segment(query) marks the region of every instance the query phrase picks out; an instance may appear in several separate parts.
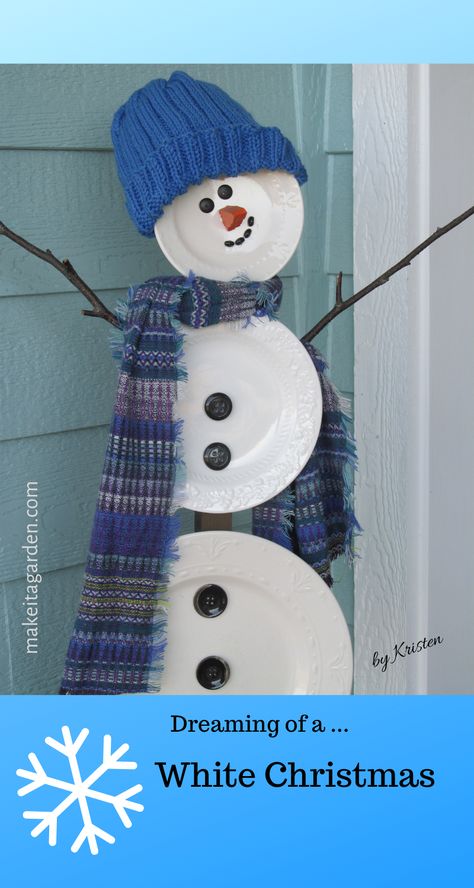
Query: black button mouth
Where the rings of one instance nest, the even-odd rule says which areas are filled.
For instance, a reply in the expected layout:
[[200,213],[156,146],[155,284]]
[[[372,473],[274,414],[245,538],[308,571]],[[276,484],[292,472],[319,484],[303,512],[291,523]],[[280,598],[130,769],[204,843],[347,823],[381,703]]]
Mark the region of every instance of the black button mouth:
[[245,240],[249,239],[252,233],[252,228],[254,225],[255,220],[253,216],[249,216],[247,220],[247,225],[250,226],[246,228],[243,234],[243,236],[239,236],[235,241],[231,240],[226,240],[223,244],[227,247],[241,246],[245,241]]
[[196,677],[200,685],[208,690],[217,690],[223,687],[229,679],[230,675],[230,669],[227,663],[221,657],[213,656],[209,656],[200,662],[196,670]]

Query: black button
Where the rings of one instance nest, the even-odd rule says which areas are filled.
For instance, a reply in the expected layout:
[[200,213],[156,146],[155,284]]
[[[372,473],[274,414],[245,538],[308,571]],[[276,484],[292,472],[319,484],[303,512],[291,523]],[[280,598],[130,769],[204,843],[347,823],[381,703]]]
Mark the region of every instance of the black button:
[[249,216],[247,221],[249,226],[251,226],[251,228],[254,224],[254,218],[253,216]]
[[203,456],[205,464],[212,470],[220,470],[224,469],[229,465],[231,458],[231,454],[229,448],[224,444],[218,442],[214,442],[206,447]]
[[240,244],[244,243],[244,238],[242,237],[240,237],[236,239],[235,244],[238,245],[242,245]]
[[211,212],[214,208],[214,203],[212,199],[210,198],[204,198],[200,201],[199,206],[202,212],[207,213]]
[[244,231],[244,238],[248,238],[251,234],[252,233],[250,228],[249,228]]
[[194,597],[194,606],[196,610],[202,617],[213,618],[222,614],[227,607],[228,599],[226,592],[222,587],[214,584],[209,584],[200,588],[196,593]]
[[232,410],[232,402],[229,396],[220,392],[216,392],[207,397],[204,407],[206,413],[211,419],[219,421],[227,418],[230,414]]
[[196,676],[198,681],[201,686],[209,690],[216,690],[222,688],[228,681],[230,674],[230,670],[228,665],[224,660],[219,657],[214,656],[210,656],[200,662],[196,670]]
[[218,192],[217,192],[219,197],[224,200],[227,200],[232,196],[233,192],[232,188],[228,185],[227,184],[223,184],[218,188]]
[[229,240],[224,242],[225,246],[229,247],[233,247],[234,245],[234,241]]

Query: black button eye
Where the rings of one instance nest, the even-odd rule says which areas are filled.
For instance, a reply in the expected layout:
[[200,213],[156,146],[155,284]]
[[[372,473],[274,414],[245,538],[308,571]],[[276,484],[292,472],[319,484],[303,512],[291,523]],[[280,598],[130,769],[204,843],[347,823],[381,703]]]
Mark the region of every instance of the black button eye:
[[217,192],[219,197],[224,200],[228,200],[234,194],[232,189],[229,185],[225,184],[219,187]]
[[214,201],[210,198],[204,198],[200,201],[199,206],[200,210],[204,213],[211,213],[214,208]]

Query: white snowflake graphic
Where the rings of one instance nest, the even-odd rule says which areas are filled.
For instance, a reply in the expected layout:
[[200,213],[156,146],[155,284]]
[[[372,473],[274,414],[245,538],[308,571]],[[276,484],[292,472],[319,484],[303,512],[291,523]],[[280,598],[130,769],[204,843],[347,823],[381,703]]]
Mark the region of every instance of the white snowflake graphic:
[[87,798],[96,799],[113,805],[124,826],[129,829],[132,825],[127,809],[140,812],[144,810],[144,805],[129,800],[143,789],[140,783],[114,796],[91,788],[108,770],[132,770],[137,767],[136,762],[120,760],[129,749],[129,745],[124,743],[113,752],[111,735],[104,735],[102,762],[89,776],[83,779],[80,772],[77,755],[89,734],[89,729],[83,728],[73,742],[69,726],[63,726],[61,730],[64,743],[47,736],[44,742],[68,759],[72,778],[72,782],[57,779],[47,774],[35,753],[29,753],[28,758],[34,770],[30,771],[18,769],[15,774],[31,781],[18,790],[18,795],[23,796],[44,786],[48,786],[63,790],[68,794],[52,811],[23,811],[23,818],[40,821],[30,833],[34,839],[48,828],[49,846],[55,846],[57,841],[57,826],[59,817],[76,801],[79,805],[84,826],[71,846],[71,852],[76,853],[87,839],[91,854],[96,855],[99,850],[97,840],[99,838],[112,845],[115,841],[115,837],[92,823]]

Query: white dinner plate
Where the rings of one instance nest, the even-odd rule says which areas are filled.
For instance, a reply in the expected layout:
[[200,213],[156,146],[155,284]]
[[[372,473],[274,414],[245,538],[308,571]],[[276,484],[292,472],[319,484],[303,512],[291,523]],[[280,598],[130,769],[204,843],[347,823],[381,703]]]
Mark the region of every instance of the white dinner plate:
[[[171,694],[349,694],[352,682],[352,652],[348,628],[334,595],[315,571],[294,554],[275,544],[250,535],[229,531],[208,531],[179,537],[180,558],[175,565],[169,587],[168,641],[161,693]],[[226,592],[227,606],[217,617],[201,616],[194,604],[196,593],[209,584],[217,585]],[[218,690],[207,690],[198,682],[196,674],[199,664],[208,662],[209,658],[216,658],[226,666],[227,682]]]
[[[220,179],[207,179],[189,189],[164,208],[164,212],[155,225],[155,236],[164,254],[175,268],[185,275],[191,270],[198,275],[221,281],[229,281],[239,275],[258,282],[269,279],[279,272],[295,252],[301,235],[304,214],[301,190],[296,178],[283,170],[273,171],[262,170]],[[226,210],[237,215],[229,231],[224,222]],[[227,189],[229,197],[219,197],[223,187]],[[200,206],[205,206],[208,211],[203,213]]]
[[[307,351],[294,334],[280,322],[262,317],[243,327],[243,322],[225,323],[201,329],[185,328],[185,362],[188,372],[188,381],[178,385],[177,415],[184,419],[183,446],[186,469],[185,508],[211,513],[234,512],[250,508],[271,498],[293,481],[309,459],[318,437],[322,415],[322,396],[318,376]],[[206,400],[214,393],[223,393],[231,400],[232,409],[228,417],[221,420],[210,418],[205,411]],[[226,468],[218,470],[209,467],[203,456],[210,444],[222,444],[227,448],[231,459]]]

